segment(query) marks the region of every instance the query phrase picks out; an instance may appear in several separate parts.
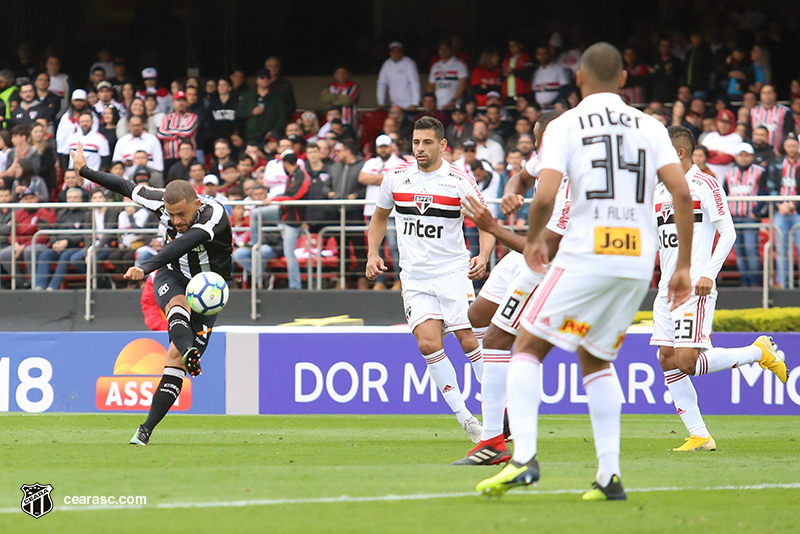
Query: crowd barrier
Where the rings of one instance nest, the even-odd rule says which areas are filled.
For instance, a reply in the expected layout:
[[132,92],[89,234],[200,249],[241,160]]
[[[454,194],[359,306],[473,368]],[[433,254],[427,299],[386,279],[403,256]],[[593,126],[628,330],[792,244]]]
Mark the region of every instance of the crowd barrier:
[[[306,290],[322,290],[324,276],[323,267],[328,263],[324,257],[325,240],[330,236],[336,236],[338,249],[337,266],[338,288],[344,289],[347,275],[354,274],[362,277],[364,273],[353,273],[347,269],[350,261],[348,234],[367,231],[368,226],[348,224],[344,210],[349,206],[362,206],[375,202],[362,200],[302,200],[273,202],[274,205],[321,206],[337,207],[339,211],[339,224],[328,224],[317,231],[315,245],[311,234],[305,227],[301,231],[310,247],[308,258],[300,261],[306,280]],[[768,206],[768,217],[763,221],[736,225],[737,227],[766,229],[767,238],[763,246],[762,267],[762,307],[768,308],[776,267],[775,263],[776,237],[783,239],[783,233],[775,224],[776,204],[783,201],[799,202],[800,196],[754,196],[750,197],[737,197],[737,201],[765,202]],[[264,279],[260,252],[265,233],[280,232],[279,227],[262,220],[262,210],[256,210],[259,225],[263,230],[251,250],[252,272],[250,285],[251,320],[259,319],[257,290],[262,288]],[[98,267],[95,246],[89,246],[86,255],[86,287],[84,320],[92,321],[92,290],[97,288]],[[95,244],[99,231],[93,216],[91,230],[41,230],[35,235],[84,235]],[[59,209],[64,207],[64,203],[36,203],[16,204],[0,204],[0,209],[46,208]],[[794,288],[795,247],[792,242],[787,248],[789,288]],[[72,207],[90,208],[136,206],[132,203],[107,202],[97,203],[74,203]],[[16,289],[17,258],[13,256],[10,268],[12,290]],[[261,204],[248,201],[236,201],[223,203],[229,205],[259,206]],[[16,218],[12,216],[10,237],[13,242],[16,238]],[[41,247],[34,247],[31,264],[35,267],[36,257],[41,251]],[[113,234],[127,233],[132,230],[109,229],[102,232]],[[134,233],[146,235],[154,234],[156,230],[144,230],[136,229]],[[234,227],[238,231],[248,231],[250,227]],[[796,225],[789,232],[790,237],[800,226]],[[496,260],[496,254],[492,254],[491,267]],[[491,204],[501,200],[489,200]]]
[[[186,378],[180,398],[172,410],[183,414],[446,414],[450,411],[432,381],[407,325],[394,327],[221,327],[215,331],[203,359],[203,375],[194,379]],[[124,332],[63,332],[41,333],[0,333],[0,412],[146,413],[162,374],[168,342],[166,333]],[[693,379],[704,414],[800,415],[800,367],[793,362],[800,346],[800,333],[775,333],[774,338],[788,356],[790,372],[786,385],[755,363]],[[675,414],[673,405],[648,334],[632,326],[614,365],[624,395],[623,413],[648,414]],[[575,414],[588,412],[576,357],[555,348],[543,364],[542,414]],[[480,414],[480,387],[454,336],[445,339],[445,347],[456,369],[468,408]],[[757,335],[750,333],[715,333],[714,346],[731,347],[750,345]]]

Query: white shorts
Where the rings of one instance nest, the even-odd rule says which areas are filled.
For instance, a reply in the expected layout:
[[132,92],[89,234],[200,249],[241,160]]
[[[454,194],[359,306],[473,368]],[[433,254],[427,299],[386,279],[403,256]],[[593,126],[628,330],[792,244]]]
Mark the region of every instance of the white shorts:
[[624,339],[625,335],[649,288],[650,281],[594,275],[552,267],[524,311],[521,324],[530,333],[564,350],[573,352],[580,346],[599,359],[613,362]]
[[545,275],[540,273],[536,273],[526,266],[520,266],[518,275],[508,286],[504,296],[493,316],[491,322],[500,329],[516,336],[520,325],[520,319],[525,307],[533,297],[534,292],[543,279]]
[[650,345],[677,347],[698,348],[705,350],[712,348],[711,338],[713,319],[717,297],[713,294],[701,297],[694,295],[685,303],[671,313],[667,297],[657,297],[654,302],[653,311],[653,334],[650,340]]
[[478,296],[498,305],[503,302],[504,296],[516,277],[520,271],[520,262],[525,260],[521,254],[515,251],[509,251],[492,269],[488,278],[479,292]]
[[449,333],[458,330],[471,328],[468,316],[468,308],[475,298],[475,291],[466,271],[458,271],[434,278],[421,280],[403,279],[402,295],[405,314],[408,323],[412,331],[421,323],[430,319],[443,320],[443,333]]

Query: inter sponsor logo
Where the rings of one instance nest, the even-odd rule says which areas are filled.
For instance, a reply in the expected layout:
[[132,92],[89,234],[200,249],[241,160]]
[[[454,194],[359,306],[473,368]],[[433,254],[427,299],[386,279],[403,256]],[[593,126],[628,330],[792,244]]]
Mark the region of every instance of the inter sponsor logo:
[[444,228],[442,225],[435,225],[423,224],[421,221],[405,220],[403,228],[403,234],[415,236],[421,238],[441,239]]
[[678,247],[679,242],[678,239],[678,235],[675,233],[665,232],[667,231],[663,230],[659,234],[659,248],[662,249],[674,248]]

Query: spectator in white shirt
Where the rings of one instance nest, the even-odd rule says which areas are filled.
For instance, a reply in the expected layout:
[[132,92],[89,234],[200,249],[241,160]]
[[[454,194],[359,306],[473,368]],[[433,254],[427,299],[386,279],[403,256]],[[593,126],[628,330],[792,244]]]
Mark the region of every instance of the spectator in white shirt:
[[[70,154],[76,149],[78,141],[82,144],[84,153],[86,157],[86,164],[90,169],[99,170],[108,166],[110,162],[110,152],[108,140],[102,135],[93,129],[94,114],[90,111],[86,110],[78,117],[79,130],[72,134],[67,140],[67,144]],[[68,168],[73,168],[72,154],[70,156]]]
[[476,158],[480,160],[487,160],[492,166],[496,168],[504,165],[505,155],[502,145],[496,141],[489,138],[489,129],[487,124],[482,120],[477,120],[473,126],[473,134],[476,144]]
[[410,58],[405,56],[402,43],[395,41],[389,44],[389,58],[383,64],[379,73],[377,85],[377,97],[378,109],[383,109],[387,104],[386,94],[388,89],[388,105],[397,105],[410,112],[415,111],[420,101],[420,86],[419,75],[416,63]]
[[533,89],[537,103],[543,107],[548,106],[552,106],[558,98],[562,89],[570,82],[569,77],[564,68],[557,63],[553,62],[549,48],[545,46],[539,46],[536,51],[536,56],[539,66],[534,73],[532,84]]
[[454,105],[464,94],[467,86],[469,73],[466,65],[453,55],[452,46],[448,41],[442,41],[438,49],[440,60],[433,64],[430,71],[427,92],[435,94],[439,109],[451,110]]
[[157,171],[162,172],[164,168],[163,163],[163,154],[161,144],[156,136],[146,132],[142,117],[138,116],[129,117],[128,126],[130,133],[118,139],[112,158],[113,161],[121,161],[125,166],[124,178],[131,179],[135,169],[134,162],[134,155],[139,151],[144,151],[148,157],[148,161],[147,166]]

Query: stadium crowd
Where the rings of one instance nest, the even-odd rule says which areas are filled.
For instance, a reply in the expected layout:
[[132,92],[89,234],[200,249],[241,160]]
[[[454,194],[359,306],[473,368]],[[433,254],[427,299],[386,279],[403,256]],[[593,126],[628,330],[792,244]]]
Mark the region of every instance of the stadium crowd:
[[[0,211],[0,263],[3,287],[9,287],[12,258],[16,258],[16,287],[52,290],[65,288],[70,275],[84,273],[87,246],[94,244],[102,271],[100,286],[127,286],[120,274],[157,252],[163,244],[145,231],[159,224],[146,209],[71,208],[71,202],[122,201],[72,171],[70,150],[82,142],[90,168],[103,169],[138,183],[161,187],[174,180],[187,180],[201,193],[223,200],[252,200],[258,207],[229,206],[234,231],[234,258],[242,284],[252,283],[252,248],[261,242],[262,273],[286,277],[289,289],[302,288],[304,266],[313,254],[318,230],[339,223],[338,200],[376,200],[383,173],[409,159],[413,121],[431,115],[446,125],[447,157],[474,177],[488,200],[502,197],[506,182],[535,154],[532,129],[543,110],[573,108],[581,98],[573,80],[586,43],[578,27],[530,43],[515,38],[472,57],[462,51],[459,39],[443,40],[430,64],[420,65],[407,55],[401,41],[392,41],[377,77],[377,109],[359,110],[360,89],[346,66],[337,66],[314,109],[297,109],[293,85],[282,73],[280,59],[272,56],[253,74],[238,69],[221,77],[163,80],[152,66],[132,74],[126,61],[102,49],[88,73],[63,73],[58,54],[35,56],[25,43],[18,48],[18,62],[0,69],[0,203],[60,202],[62,209],[17,209],[15,240],[11,241],[11,209]],[[758,223],[766,216],[767,204],[734,200],[738,195],[796,195],[800,156],[800,70],[778,26],[747,12],[724,32],[716,29],[666,32],[630,42],[622,48],[628,83],[619,91],[625,101],[645,110],[666,125],[687,126],[700,141],[693,162],[724,185],[736,223]],[[775,209],[778,272],[775,283],[787,288],[792,247],[800,245],[800,203],[782,202]],[[346,247],[326,237],[321,260],[349,256],[347,288],[367,289],[365,232],[348,232]],[[762,285],[759,234],[766,230],[751,226],[738,230],[735,261],[742,286]],[[400,290],[396,230],[390,221],[385,243],[391,268],[371,288]],[[348,226],[368,226],[375,205],[348,205],[344,213]],[[33,235],[47,229],[92,229],[98,229],[95,244],[85,235]],[[273,201],[331,199],[331,206],[280,207]],[[478,249],[478,231],[468,220],[464,229],[474,255]],[[521,228],[528,218],[524,210],[506,223]],[[338,277],[338,260],[334,260],[325,277]],[[36,273],[29,268],[36,247]],[[266,228],[259,242],[259,220]],[[112,229],[126,230],[120,234],[103,232]]]

